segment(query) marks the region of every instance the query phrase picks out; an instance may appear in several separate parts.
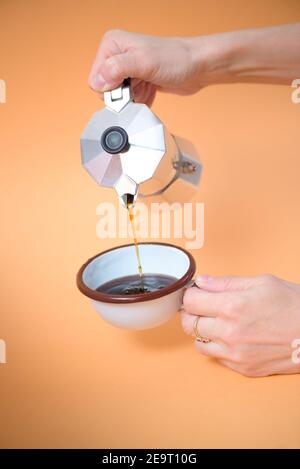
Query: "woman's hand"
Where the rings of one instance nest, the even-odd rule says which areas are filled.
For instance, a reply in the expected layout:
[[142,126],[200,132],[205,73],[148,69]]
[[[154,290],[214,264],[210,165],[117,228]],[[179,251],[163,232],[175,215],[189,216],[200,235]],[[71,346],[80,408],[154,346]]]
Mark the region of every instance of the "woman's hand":
[[271,275],[264,275],[256,277],[201,277],[196,280],[197,287],[187,289],[184,296],[182,315],[182,324],[184,331],[192,335],[196,317],[200,315],[197,328],[198,335],[205,338],[209,338],[212,342],[207,343],[196,341],[196,346],[199,352],[217,359],[222,363],[236,371],[247,376],[257,377],[278,374],[300,373],[300,367],[299,360],[292,359],[292,354],[296,357],[295,350],[292,345],[300,347],[300,286],[280,279]]
[[92,89],[101,93],[119,86],[126,77],[133,77],[132,84],[135,100],[151,105],[157,90],[181,94],[191,94],[197,92],[201,87],[198,70],[201,66],[198,56],[201,51],[201,44],[195,49],[193,38],[176,37],[168,38],[138,34],[119,30],[111,30],[105,33],[98,50],[89,78],[89,84]]
[[291,80],[298,77],[300,72],[300,23],[294,24],[200,36],[190,37],[162,37],[139,34],[120,30],[111,30],[105,33],[100,44],[89,78],[89,86],[101,94],[120,85],[125,78],[132,77],[132,85],[135,101],[151,105],[157,90],[184,95],[193,94],[205,86],[215,84],[246,82],[291,84]]

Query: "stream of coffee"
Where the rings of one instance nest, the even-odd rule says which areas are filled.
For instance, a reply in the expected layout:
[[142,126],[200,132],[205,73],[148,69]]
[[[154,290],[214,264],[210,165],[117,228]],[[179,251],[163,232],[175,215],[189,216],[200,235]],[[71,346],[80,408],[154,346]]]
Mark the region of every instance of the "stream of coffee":
[[138,274],[126,276],[111,280],[101,285],[96,289],[97,291],[112,295],[134,295],[153,292],[159,290],[168,286],[175,282],[176,278],[168,275],[162,274],[143,273],[139,248],[139,245],[136,232],[134,209],[134,205],[132,200],[128,200],[128,196],[126,199],[126,205],[128,212],[129,220],[131,224],[138,269]]
[[127,206],[128,212],[133,234],[133,238],[135,247],[136,256],[137,260],[138,270],[141,282],[141,285],[143,285],[143,272],[142,268],[140,255],[138,242],[136,232],[135,223],[134,212],[134,208],[132,203],[128,203]]

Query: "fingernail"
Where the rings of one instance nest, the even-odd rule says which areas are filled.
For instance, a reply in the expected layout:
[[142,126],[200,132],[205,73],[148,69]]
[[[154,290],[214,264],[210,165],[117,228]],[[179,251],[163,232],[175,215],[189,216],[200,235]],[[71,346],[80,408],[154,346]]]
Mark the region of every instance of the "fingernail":
[[197,286],[206,285],[213,282],[214,278],[214,277],[206,275],[201,275],[203,276],[200,276],[195,279],[195,284],[196,282]]
[[100,73],[98,73],[93,80],[92,84],[94,89],[101,91],[104,87],[106,84],[106,82],[103,77]]

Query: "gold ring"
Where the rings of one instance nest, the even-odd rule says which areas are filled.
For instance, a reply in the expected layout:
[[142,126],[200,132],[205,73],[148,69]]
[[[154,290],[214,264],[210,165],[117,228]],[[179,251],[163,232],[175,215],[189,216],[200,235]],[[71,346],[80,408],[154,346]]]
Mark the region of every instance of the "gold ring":
[[194,322],[193,330],[197,341],[204,343],[208,343],[212,341],[211,340],[207,338],[205,338],[199,335],[198,328],[198,324],[200,317],[201,316],[197,316]]

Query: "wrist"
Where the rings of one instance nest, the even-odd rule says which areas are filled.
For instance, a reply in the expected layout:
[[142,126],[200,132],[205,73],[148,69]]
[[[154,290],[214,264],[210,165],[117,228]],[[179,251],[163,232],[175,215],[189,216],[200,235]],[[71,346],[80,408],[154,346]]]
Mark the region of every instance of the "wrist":
[[212,35],[189,38],[190,50],[191,59],[194,65],[195,72],[199,80],[201,86],[216,84],[233,83],[243,81],[243,56],[246,52],[246,47],[240,39],[235,36],[235,33],[222,33]]
[[[299,24],[243,30],[190,38],[188,38],[191,51],[191,59],[195,66],[196,80],[200,83],[199,87],[211,84],[236,83],[254,82],[259,83],[290,84],[292,78],[299,74],[299,41],[294,39],[300,37],[300,29]],[[282,54],[284,49],[286,53]]]

